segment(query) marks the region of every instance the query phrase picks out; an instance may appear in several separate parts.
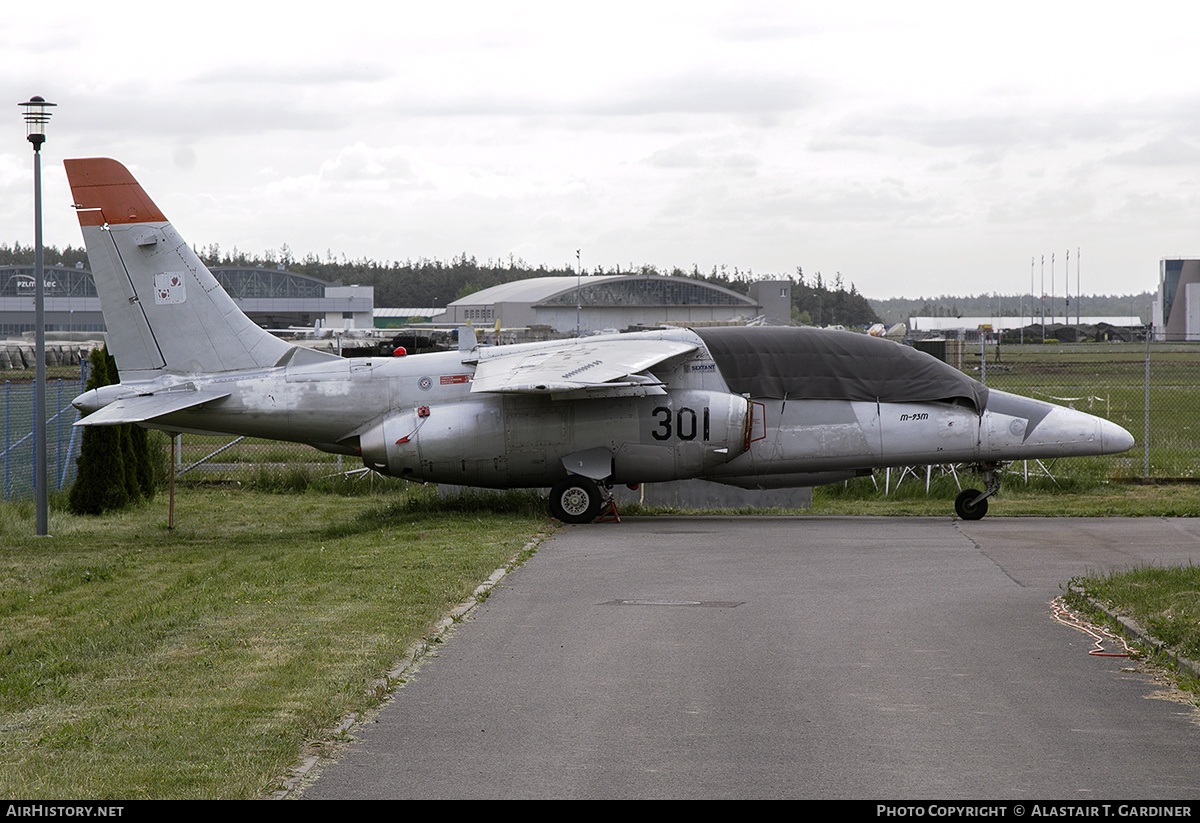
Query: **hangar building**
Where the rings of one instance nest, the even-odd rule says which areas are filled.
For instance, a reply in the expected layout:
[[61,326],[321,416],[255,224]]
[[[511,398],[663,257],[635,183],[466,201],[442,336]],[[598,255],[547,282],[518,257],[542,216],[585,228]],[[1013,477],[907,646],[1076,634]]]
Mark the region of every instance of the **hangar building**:
[[[261,267],[217,267],[210,270],[242,310],[260,325],[269,328],[282,328],[292,325],[311,326],[318,320],[327,328],[373,328],[373,291],[372,287],[344,286],[286,270]],[[92,273],[81,266],[74,267],[46,265],[43,284],[47,331],[103,331],[105,327]],[[0,338],[35,331],[34,295],[36,286],[33,265],[0,265]]]
[[743,321],[765,316],[772,322],[785,323],[790,319],[790,281],[761,281],[754,283],[751,297],[698,280],[681,277],[638,275],[557,276],[519,280],[482,290],[448,304],[446,313],[438,318],[439,323],[493,326],[498,322],[502,328],[545,326],[560,332],[588,332],[642,325],[655,326],[664,323],[684,324]]

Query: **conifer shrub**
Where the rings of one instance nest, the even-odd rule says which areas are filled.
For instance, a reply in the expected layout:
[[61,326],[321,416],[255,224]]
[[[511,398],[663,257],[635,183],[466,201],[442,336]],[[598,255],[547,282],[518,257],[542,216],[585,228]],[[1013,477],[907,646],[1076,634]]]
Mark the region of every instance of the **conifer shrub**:
[[[147,431],[135,424],[84,426],[76,479],[68,494],[68,508],[75,514],[97,514],[122,508],[153,496],[155,486]],[[104,347],[92,351],[89,359],[91,370],[86,386],[88,390],[120,382],[115,362]]]

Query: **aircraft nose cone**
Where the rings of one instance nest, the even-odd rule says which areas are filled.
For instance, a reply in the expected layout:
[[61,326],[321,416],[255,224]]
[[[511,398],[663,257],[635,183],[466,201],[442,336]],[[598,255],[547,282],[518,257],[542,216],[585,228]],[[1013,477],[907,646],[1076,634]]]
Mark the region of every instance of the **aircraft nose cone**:
[[1133,447],[1134,441],[1132,434],[1119,425],[1107,420],[1101,420],[1101,437],[1103,452],[1113,454],[1126,451]]

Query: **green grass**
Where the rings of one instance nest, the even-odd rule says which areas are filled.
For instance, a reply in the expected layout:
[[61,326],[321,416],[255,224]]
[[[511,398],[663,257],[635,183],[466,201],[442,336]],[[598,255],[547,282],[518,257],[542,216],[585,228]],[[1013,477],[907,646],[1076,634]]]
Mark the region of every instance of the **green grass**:
[[[1153,485],[1108,480],[1103,473],[1085,465],[1073,474],[1061,474],[1062,464],[1052,467],[1056,479],[1036,475],[1036,467],[1031,465],[1028,483],[1016,463],[1003,476],[1001,490],[990,499],[987,517],[1026,516],[1062,516],[1085,517],[1125,516],[1200,517],[1200,484],[1166,481]],[[961,489],[951,475],[934,476],[926,493],[924,467],[916,479],[909,475],[897,485],[898,469],[892,471],[890,487],[885,495],[885,472],[876,470],[873,478],[865,477],[812,489],[812,507],[792,510],[751,507],[735,510],[711,510],[702,513],[903,516],[954,517],[954,499]],[[700,513],[666,506],[644,506],[623,502],[619,508],[622,515],[673,513]],[[960,468],[958,478],[961,488],[983,489],[984,484],[978,475]]]
[[[541,497],[520,491],[439,500],[428,488],[389,482],[372,485],[337,479],[341,495],[316,490],[287,494],[288,482],[254,488],[233,484],[181,487],[176,504],[176,530],[166,531],[166,493],[140,508],[97,518],[77,518],[52,508],[49,538],[35,538],[31,503],[0,506],[0,796],[35,799],[252,798],[272,790],[306,745],[322,740],[344,717],[370,709],[383,697],[379,679],[441,618],[494,570],[516,558],[532,535],[548,528]],[[1042,479],[1027,489],[1007,488],[988,514],[1200,514],[1200,486],[1130,486],[1075,480],[1069,493]],[[885,498],[865,479],[815,490],[813,514],[922,514],[949,517],[956,487],[950,477],[936,480],[929,496],[911,478]],[[1187,579],[1146,624],[1173,638],[1181,621],[1198,622],[1187,607],[1200,585]]]
[[[46,380],[51,381],[62,379],[65,383],[79,384],[81,367],[76,364],[67,366],[56,366],[50,365],[46,367]],[[30,383],[34,382],[36,375],[36,368],[29,368],[25,369],[6,369],[0,370],[0,382],[7,381],[15,384]]]
[[[1138,444],[1126,454],[1104,458],[1113,477],[1141,476],[1145,470],[1146,384],[1147,351],[1144,343],[1107,343],[1103,344],[1001,345],[998,361],[994,345],[987,348],[986,384],[990,387],[1064,404],[1115,421],[1132,432]],[[1157,477],[1195,477],[1200,463],[1200,425],[1193,411],[1200,402],[1200,346],[1183,343],[1156,343],[1150,348],[1149,425],[1149,475]],[[963,367],[978,379],[979,355],[977,346],[967,346]]]
[[182,490],[176,502],[176,530],[165,530],[167,496],[121,514],[85,519],[53,511],[50,538],[32,538],[32,509],[27,503],[0,507],[0,796],[28,798],[252,798],[271,788],[309,740],[319,740],[348,713],[366,710],[381,698],[375,681],[453,605],[462,601],[495,569],[512,561],[547,520],[522,494],[483,496],[470,503],[441,504],[417,488],[413,496],[338,496],[316,493],[289,495],[220,487]]
[[[1060,473],[1062,465],[1051,467],[1056,479],[1036,475],[1032,466],[1029,481],[1025,481],[1019,464],[1011,465],[1003,477],[1001,490],[990,499],[987,517],[1022,516],[1200,516],[1200,483],[1165,483],[1158,485],[1141,485],[1109,480],[1080,458],[1074,461],[1085,463],[1073,473]],[[934,477],[926,494],[923,472],[916,480],[910,476],[884,494],[884,473],[876,472],[874,485],[871,478],[858,478],[852,481],[813,489],[812,514],[904,516],[953,516],[953,501],[959,490],[952,476]],[[981,489],[985,486],[976,474],[959,471],[961,488]],[[893,471],[891,480],[894,485],[898,474]]]
[[[1200,661],[1200,567],[1190,564],[1186,566],[1164,567],[1145,566],[1126,571],[1072,579],[1070,599],[1083,609],[1091,606],[1084,598],[1104,606],[1111,612],[1131,618],[1144,628],[1172,654]],[[1180,677],[1181,685],[1193,691],[1200,691],[1192,676]]]

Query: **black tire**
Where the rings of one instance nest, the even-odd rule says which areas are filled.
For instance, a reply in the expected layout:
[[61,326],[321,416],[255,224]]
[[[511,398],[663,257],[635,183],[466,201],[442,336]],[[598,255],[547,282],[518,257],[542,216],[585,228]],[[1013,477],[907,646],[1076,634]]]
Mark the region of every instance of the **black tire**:
[[958,494],[954,504],[956,513],[962,520],[978,520],[984,517],[988,508],[988,499],[986,498],[971,506],[971,502],[982,493],[977,490],[966,489]]
[[565,523],[577,524],[590,523],[598,516],[601,506],[601,493],[598,485],[589,478],[573,475],[559,481],[553,486],[550,493],[549,506],[552,515]]

